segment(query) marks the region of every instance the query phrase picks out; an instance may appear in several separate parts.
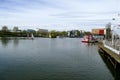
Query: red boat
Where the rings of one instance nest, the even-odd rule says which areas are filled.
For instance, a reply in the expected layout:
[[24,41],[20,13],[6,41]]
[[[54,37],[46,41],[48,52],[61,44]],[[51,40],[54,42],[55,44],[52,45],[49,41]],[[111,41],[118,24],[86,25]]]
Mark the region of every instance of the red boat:
[[82,42],[88,43],[97,42],[98,42],[96,38],[92,35],[85,35],[82,40]]

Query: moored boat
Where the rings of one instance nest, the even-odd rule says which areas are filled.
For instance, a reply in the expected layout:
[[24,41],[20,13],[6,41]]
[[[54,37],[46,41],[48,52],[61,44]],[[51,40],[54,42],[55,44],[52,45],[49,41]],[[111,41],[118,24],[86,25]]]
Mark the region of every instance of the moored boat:
[[82,42],[89,43],[98,42],[96,38],[92,35],[85,35],[82,40]]

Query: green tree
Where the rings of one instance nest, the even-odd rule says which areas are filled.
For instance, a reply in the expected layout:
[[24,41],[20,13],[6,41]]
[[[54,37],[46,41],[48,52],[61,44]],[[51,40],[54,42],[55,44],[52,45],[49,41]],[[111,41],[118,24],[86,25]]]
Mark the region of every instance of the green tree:
[[57,36],[56,32],[57,31],[53,30],[50,32],[51,38],[56,38]]
[[13,31],[15,32],[19,30],[20,29],[16,26],[14,26]]
[[80,37],[80,32],[81,31],[77,30],[77,36]]
[[68,33],[65,31],[63,31],[61,32],[62,36],[67,37]]
[[48,32],[43,32],[45,31],[41,32],[43,31],[36,31],[36,35],[42,37],[48,37]]
[[84,35],[90,35],[92,33],[90,32],[84,32]]
[[27,33],[29,33],[25,30],[24,29],[21,33],[22,38],[23,37],[27,37]]
[[8,32],[9,31],[7,26],[3,26],[2,29],[3,32]]

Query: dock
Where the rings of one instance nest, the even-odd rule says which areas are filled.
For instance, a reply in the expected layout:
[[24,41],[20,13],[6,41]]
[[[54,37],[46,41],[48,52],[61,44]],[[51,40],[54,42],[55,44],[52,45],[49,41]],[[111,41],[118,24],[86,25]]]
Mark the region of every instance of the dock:
[[110,61],[115,69],[119,68],[120,70],[120,55],[119,55],[115,53],[109,49],[103,46],[105,45],[102,44],[98,44],[99,49],[102,50],[103,54],[106,58],[107,59]]

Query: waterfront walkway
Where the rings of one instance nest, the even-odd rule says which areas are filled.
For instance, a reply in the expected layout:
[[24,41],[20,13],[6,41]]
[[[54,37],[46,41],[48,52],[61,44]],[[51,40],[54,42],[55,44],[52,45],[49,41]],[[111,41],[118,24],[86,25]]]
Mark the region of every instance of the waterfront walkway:
[[101,48],[106,52],[112,57],[119,63],[120,63],[120,56],[114,53],[114,52],[107,48],[102,45],[99,44],[100,49]]
[[114,44],[113,46],[112,41],[106,41],[108,40],[104,41],[104,45],[106,45],[118,51],[120,51],[120,40],[118,40],[120,39],[116,40],[113,42]]
[[105,47],[113,52],[118,55],[120,55],[120,39],[116,39],[118,40],[114,40],[112,43],[112,41],[108,41],[108,40],[103,41],[104,47]]
[[120,63],[120,55],[116,54],[116,53],[105,46],[105,45],[100,44],[98,45],[100,49],[103,49],[101,50],[105,53],[103,53],[105,57],[106,55],[106,59],[107,59],[111,62],[115,69],[118,67],[119,69]]

